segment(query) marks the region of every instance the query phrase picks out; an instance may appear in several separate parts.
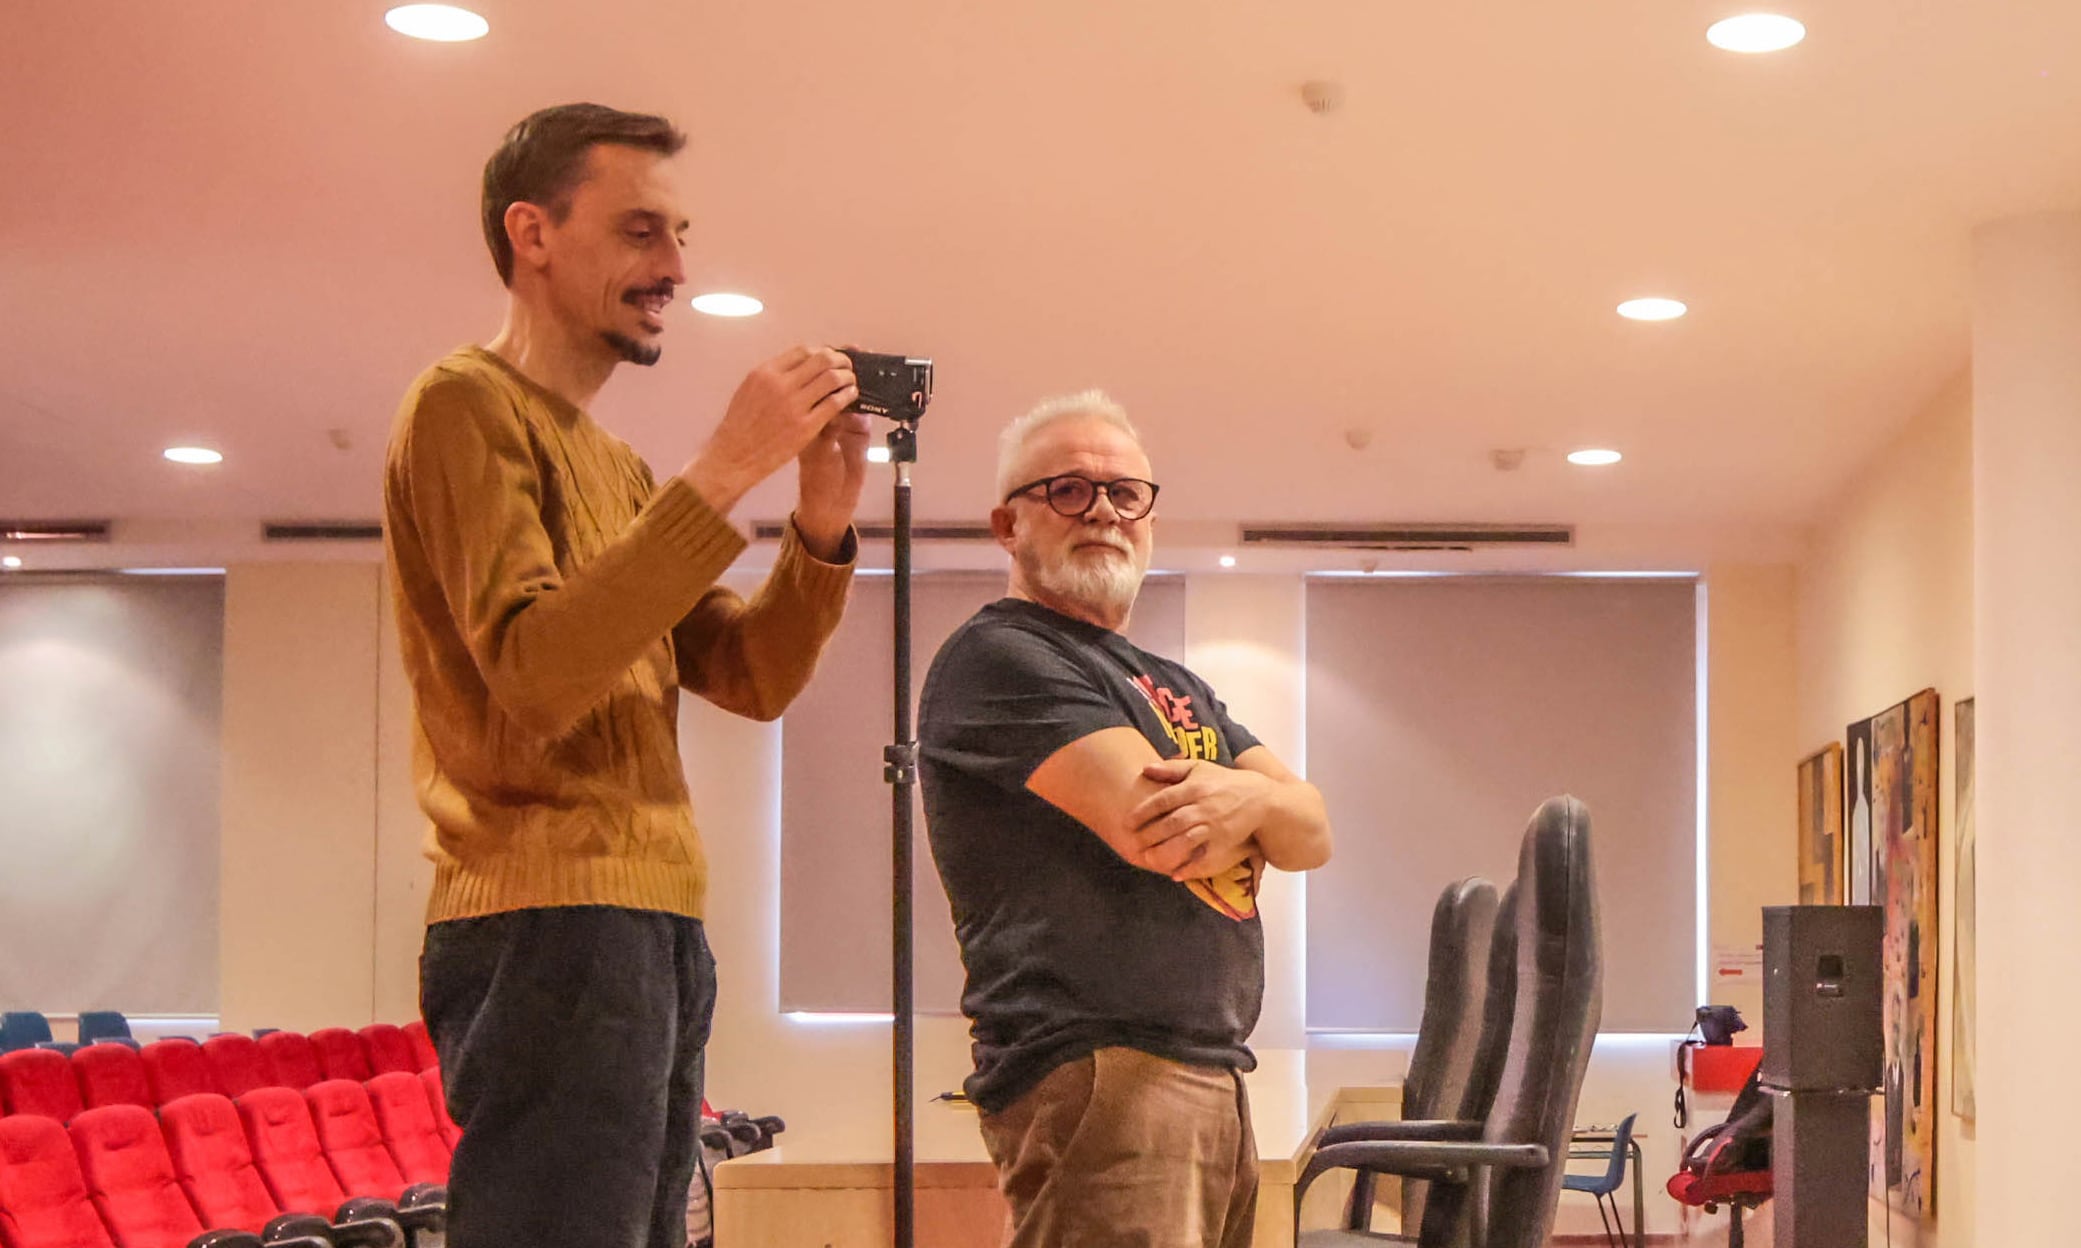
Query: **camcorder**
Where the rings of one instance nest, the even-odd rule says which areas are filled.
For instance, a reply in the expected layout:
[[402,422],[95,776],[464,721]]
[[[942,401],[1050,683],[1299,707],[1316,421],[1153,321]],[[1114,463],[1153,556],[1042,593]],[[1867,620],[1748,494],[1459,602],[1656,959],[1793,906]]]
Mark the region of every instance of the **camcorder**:
[[859,396],[847,409],[908,424],[914,423],[921,418],[932,396],[933,364],[931,360],[843,348],[842,353],[850,360],[857,379]]

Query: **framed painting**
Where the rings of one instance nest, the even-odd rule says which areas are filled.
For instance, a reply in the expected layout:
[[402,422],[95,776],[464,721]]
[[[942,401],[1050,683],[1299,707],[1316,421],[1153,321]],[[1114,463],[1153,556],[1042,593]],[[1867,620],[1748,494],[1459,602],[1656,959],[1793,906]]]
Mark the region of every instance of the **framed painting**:
[[[1939,735],[1940,699],[1932,689],[1850,729],[1852,855],[1861,803],[1868,812],[1870,902],[1884,907],[1884,1090],[1873,1106],[1870,1167],[1873,1190],[1900,1213],[1926,1220],[1935,1216],[1936,1042]],[[1868,747],[1869,767],[1863,792],[1857,788],[1857,748],[1861,741]],[[1858,872],[1851,862],[1852,900]]]
[[1962,1119],[1976,1118],[1975,1067],[1976,1001],[1976,898],[1975,745],[1975,700],[1969,699],[1955,704],[1953,744],[1954,776],[1954,859],[1956,863],[1952,1055],[1953,1060],[1952,1111]]
[[1800,763],[1798,769],[1798,837],[1799,904],[1843,905],[1845,897],[1844,871],[1842,746],[1833,743]]

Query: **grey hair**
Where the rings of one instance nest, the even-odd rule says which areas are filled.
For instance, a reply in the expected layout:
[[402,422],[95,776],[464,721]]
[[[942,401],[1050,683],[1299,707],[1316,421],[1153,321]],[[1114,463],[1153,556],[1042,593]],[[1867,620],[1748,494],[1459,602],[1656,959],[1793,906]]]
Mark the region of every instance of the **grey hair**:
[[1000,435],[996,491],[999,499],[1017,484],[1010,479],[1020,454],[1033,437],[1046,428],[1064,419],[1084,417],[1100,420],[1122,430],[1141,447],[1142,438],[1121,405],[1101,390],[1091,389],[1082,392],[1045,399],[1009,424]]

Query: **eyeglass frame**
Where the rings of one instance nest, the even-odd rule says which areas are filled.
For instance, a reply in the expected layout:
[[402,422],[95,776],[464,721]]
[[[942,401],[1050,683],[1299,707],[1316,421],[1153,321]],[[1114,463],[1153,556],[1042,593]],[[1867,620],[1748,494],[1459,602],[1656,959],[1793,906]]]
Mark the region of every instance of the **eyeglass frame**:
[[[1122,520],[1131,522],[1145,518],[1152,513],[1160,487],[1157,483],[1140,478],[1123,477],[1102,481],[1077,473],[1060,473],[1038,479],[1010,491],[1002,501],[1007,504],[1013,499],[1030,493],[1037,488],[1043,490],[1042,501],[1056,514],[1072,519],[1081,519],[1090,515],[1102,494]],[[1082,510],[1073,514],[1056,507],[1052,498],[1052,483],[1065,479],[1077,479],[1092,487],[1090,500]],[[1113,496],[1112,486],[1123,483],[1132,483],[1147,487],[1149,491],[1148,506],[1133,516],[1128,516]]]

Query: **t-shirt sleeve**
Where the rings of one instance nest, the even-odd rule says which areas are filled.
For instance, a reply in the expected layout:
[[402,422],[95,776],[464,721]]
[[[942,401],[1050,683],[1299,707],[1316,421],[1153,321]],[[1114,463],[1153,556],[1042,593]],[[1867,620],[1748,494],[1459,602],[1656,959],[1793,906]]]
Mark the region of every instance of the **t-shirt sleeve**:
[[1022,628],[986,622],[959,632],[936,659],[921,708],[920,739],[922,754],[936,764],[975,776],[1011,792],[1022,789],[1033,770],[1062,747],[1100,730],[1133,724],[1088,669],[1047,639]]
[[1249,730],[1231,717],[1225,705],[1217,696],[1211,699],[1216,726],[1223,741],[1227,743],[1231,758],[1236,758],[1261,743]]

